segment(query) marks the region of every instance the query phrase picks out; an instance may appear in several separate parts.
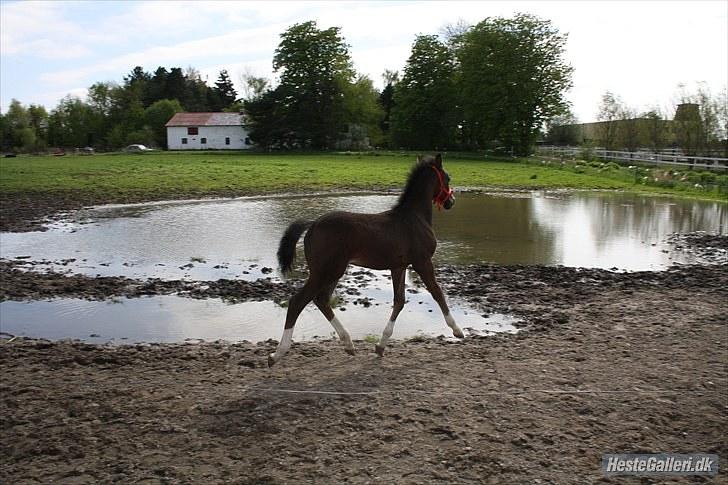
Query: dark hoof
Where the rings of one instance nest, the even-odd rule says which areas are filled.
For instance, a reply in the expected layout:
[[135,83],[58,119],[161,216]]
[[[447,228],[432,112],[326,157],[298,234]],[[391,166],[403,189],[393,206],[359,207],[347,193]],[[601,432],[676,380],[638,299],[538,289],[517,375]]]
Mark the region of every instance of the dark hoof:
[[274,365],[276,361],[274,359],[272,355],[269,355],[268,358],[268,366],[269,368],[273,366]]
[[345,348],[345,352],[350,355],[355,355],[356,353],[355,349],[351,348]]
[[379,357],[383,357],[384,355],[385,347],[379,345],[375,345],[375,351],[376,353]]

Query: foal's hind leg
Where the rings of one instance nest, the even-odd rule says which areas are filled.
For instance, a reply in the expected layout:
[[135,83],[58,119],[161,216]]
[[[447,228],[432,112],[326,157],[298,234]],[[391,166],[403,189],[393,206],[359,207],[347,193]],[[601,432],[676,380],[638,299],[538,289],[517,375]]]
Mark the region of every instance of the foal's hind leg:
[[339,338],[343,343],[347,353],[351,355],[355,354],[353,343],[349,334],[336,317],[330,305],[330,299],[337,282],[334,282],[323,290],[315,297],[314,302],[319,309],[337,332]]
[[302,288],[290,299],[287,312],[283,335],[275,352],[270,354],[268,358],[268,365],[271,367],[282,358],[289,349],[291,344],[293,329],[297,319],[303,309],[314,297],[321,289],[318,283],[309,278]]
[[387,343],[393,332],[395,322],[405,303],[405,268],[397,268],[391,270],[394,296],[393,299],[393,309],[389,320],[384,330],[381,338],[379,342],[375,347],[376,353],[381,357],[383,357]]
[[435,278],[434,269],[430,259],[425,262],[413,266],[415,270],[420,276],[426,287],[438,304],[444,316],[446,323],[452,330],[455,337],[460,338],[464,338],[464,334],[451,315],[443,293]]

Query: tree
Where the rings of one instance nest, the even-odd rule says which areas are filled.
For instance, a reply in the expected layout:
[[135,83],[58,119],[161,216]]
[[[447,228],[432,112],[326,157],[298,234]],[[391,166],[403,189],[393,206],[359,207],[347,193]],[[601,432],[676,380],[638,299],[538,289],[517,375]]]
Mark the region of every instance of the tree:
[[154,145],[161,147],[167,147],[166,128],[166,124],[172,117],[176,113],[184,111],[178,100],[173,100],[165,99],[157,101],[146,109],[144,114],[146,125],[153,132],[154,138]]
[[88,103],[92,109],[100,115],[104,117],[110,116],[114,107],[114,103],[116,102],[114,90],[118,89],[118,85],[110,82],[98,82],[88,88],[87,97]]
[[685,102],[678,105],[674,117],[674,122],[675,134],[677,142],[686,155],[693,156],[697,155],[700,148],[703,144],[704,130],[700,113],[700,106],[695,103]]
[[344,119],[347,126],[346,133],[342,139],[338,140],[338,146],[345,149],[368,149],[372,144],[376,146],[382,143],[382,133],[380,125],[384,112],[379,104],[379,94],[374,87],[371,79],[362,75],[353,83],[344,85],[343,95],[344,101]]
[[512,18],[488,18],[460,34],[455,34],[451,40],[459,64],[458,75],[458,90],[461,94],[464,133],[469,144],[484,146],[497,142],[519,155],[528,154],[544,123],[565,109],[564,93],[571,85],[572,68],[564,60],[566,35],[561,34],[550,22],[528,14],[519,14]]
[[166,78],[165,88],[163,97],[160,99],[177,99],[187,109],[186,103],[188,100],[186,80],[181,68],[175,67],[170,69],[169,73]]
[[157,101],[163,99],[167,99],[167,78],[169,74],[165,67],[159,66],[155,71],[153,75],[147,84],[147,90],[144,102],[145,106],[150,106]]
[[219,104],[215,107],[214,111],[220,111],[232,105],[237,99],[237,93],[227,71],[228,70],[221,70],[217,82],[216,80],[214,91]]
[[33,131],[34,135],[34,142],[32,148],[35,151],[40,150],[44,150],[47,146],[48,114],[44,106],[31,104],[28,108],[29,126]]
[[721,141],[721,124],[720,119],[721,113],[720,98],[712,93],[709,87],[704,83],[699,83],[697,91],[692,99],[700,106],[700,111],[702,131],[702,136],[700,142],[700,148],[704,151],[709,152],[711,148],[719,146]]
[[295,148],[299,142],[297,133],[291,131],[285,122],[285,114],[280,111],[284,104],[280,90],[268,90],[260,95],[244,101],[244,108],[246,115],[244,119],[244,125],[248,131],[250,139],[259,146],[267,149],[278,148]]
[[384,146],[391,146],[391,138],[390,134],[391,120],[391,113],[394,106],[394,99],[395,87],[399,80],[399,75],[397,71],[393,71],[385,70],[382,76],[386,85],[379,96],[379,103],[382,109],[382,119],[380,124],[380,128],[382,132],[383,142]]
[[354,72],[347,45],[341,36],[339,27],[333,27],[323,30],[319,29],[315,21],[310,21],[293,25],[281,35],[281,41],[275,52],[273,63],[274,70],[280,74],[280,83],[276,90],[281,104],[279,111],[285,124],[294,135],[297,146],[317,148],[327,148],[333,145],[344,122],[344,105],[343,94],[346,84],[351,83],[354,77]]
[[555,145],[575,146],[580,144],[582,140],[580,135],[579,128],[577,125],[578,121],[570,109],[566,109],[564,112],[551,118],[546,124],[547,130],[546,139],[547,143]]
[[722,146],[723,152],[722,156],[728,158],[728,86],[725,86],[719,95],[717,104],[718,108],[717,112],[718,120],[718,138]]
[[264,77],[256,76],[250,68],[246,67],[244,71],[240,76],[240,81],[243,88],[243,93],[242,97],[243,101],[250,101],[260,97],[271,88],[270,81]]
[[651,149],[656,152],[664,148],[667,143],[667,138],[668,134],[667,125],[661,110],[655,107],[646,112],[641,116],[644,121],[646,139],[648,142]]
[[216,95],[217,93],[207,85],[205,81],[201,79],[200,72],[190,66],[186,70],[184,76],[185,96],[181,99],[177,98],[185,108],[186,111],[199,112],[213,111],[220,103]]
[[598,135],[599,139],[606,149],[614,149],[618,138],[618,126],[621,114],[623,110],[623,103],[619,97],[608,90],[602,97],[597,118],[600,122],[598,130]]
[[0,135],[2,139],[0,145],[3,150],[22,152],[31,152],[44,149],[47,144],[48,115],[44,107],[32,104],[27,108],[16,99],[12,99],[7,111],[1,118]]
[[640,121],[637,116],[637,113],[635,109],[624,105],[619,113],[618,136],[620,143],[620,147],[623,147],[632,152],[636,151],[640,144]]
[[26,151],[34,144],[33,131],[30,127],[30,116],[27,109],[16,99],[12,99],[4,118],[5,127],[3,137],[3,145],[8,149],[14,151]]
[[421,35],[416,37],[411,53],[404,70],[404,74],[395,91],[391,113],[391,129],[394,146],[416,149],[444,149],[454,145],[456,129],[456,96],[454,80],[455,64],[451,51],[433,35]]
[[151,78],[150,74],[145,71],[141,66],[136,66],[129,74],[123,78],[124,82],[124,89],[129,93],[129,97],[136,99],[143,103],[147,95],[148,84]]
[[48,137],[51,145],[63,147],[78,147],[93,146],[101,141],[102,136],[94,122],[94,116],[92,108],[80,99],[69,95],[62,99],[57,106],[51,113],[49,117]]

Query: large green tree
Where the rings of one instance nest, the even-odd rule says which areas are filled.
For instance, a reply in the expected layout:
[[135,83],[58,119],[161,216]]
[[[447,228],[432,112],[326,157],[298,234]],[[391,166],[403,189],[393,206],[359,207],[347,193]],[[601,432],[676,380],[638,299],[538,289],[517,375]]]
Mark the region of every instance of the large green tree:
[[283,117],[283,121],[293,135],[297,144],[303,147],[326,148],[333,146],[345,120],[345,108],[344,93],[347,84],[351,83],[355,74],[349,54],[348,46],[341,35],[338,27],[319,29],[315,21],[310,21],[293,25],[281,35],[281,40],[273,59],[273,69],[280,74],[280,83],[276,89],[280,101],[279,112]]
[[39,144],[38,134],[33,124],[33,119],[31,111],[27,108],[18,100],[12,99],[10,104],[6,113],[2,118],[2,149],[10,151],[14,151],[27,152],[35,150]]
[[146,125],[154,134],[154,145],[165,148],[167,144],[166,124],[172,117],[176,113],[183,111],[182,107],[178,100],[163,99],[157,101],[147,108],[144,113]]
[[57,106],[51,113],[49,119],[49,143],[54,146],[67,147],[78,147],[93,146],[98,144],[103,134],[98,131],[93,109],[86,103],[80,99],[69,95],[62,99]]
[[457,127],[457,100],[455,88],[455,62],[451,50],[434,35],[419,35],[413,45],[411,54],[405,67],[403,78],[397,85],[394,95],[394,103],[391,109],[391,134],[395,146],[416,149],[441,149],[454,146]]
[[572,68],[564,60],[565,37],[548,21],[528,14],[519,14],[512,18],[488,18],[454,37],[451,41],[459,62],[458,89],[463,110],[463,128],[469,143],[481,148],[497,143],[520,155],[528,154],[532,145],[545,122],[565,109],[564,93],[571,85]]
[[382,76],[385,85],[379,97],[379,103],[382,109],[383,114],[380,123],[380,128],[382,132],[383,145],[387,147],[391,147],[392,143],[390,131],[391,125],[391,113],[395,103],[394,98],[395,88],[399,80],[399,73],[396,71],[385,70]]
[[237,101],[237,93],[227,70],[221,70],[218,79],[215,83],[215,87],[211,89],[215,104],[211,107],[213,111],[223,111]]

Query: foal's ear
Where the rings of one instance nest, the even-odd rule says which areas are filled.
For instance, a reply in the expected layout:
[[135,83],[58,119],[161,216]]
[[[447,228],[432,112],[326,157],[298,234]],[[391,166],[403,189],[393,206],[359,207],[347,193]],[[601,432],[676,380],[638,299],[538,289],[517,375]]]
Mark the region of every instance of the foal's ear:
[[442,168],[442,157],[440,153],[437,153],[435,156],[435,161],[434,165],[438,168]]

